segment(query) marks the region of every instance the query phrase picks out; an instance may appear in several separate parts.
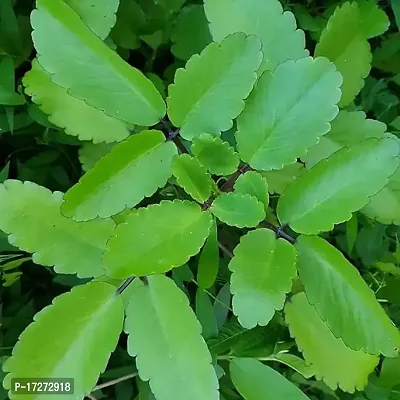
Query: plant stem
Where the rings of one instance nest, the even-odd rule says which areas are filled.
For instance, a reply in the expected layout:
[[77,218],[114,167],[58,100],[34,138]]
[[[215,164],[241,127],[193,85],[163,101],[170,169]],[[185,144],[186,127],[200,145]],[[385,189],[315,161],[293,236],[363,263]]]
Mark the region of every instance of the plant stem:
[[232,252],[223,244],[219,241],[218,240],[218,245],[219,247],[228,257],[233,258],[234,256]]
[[284,231],[282,227],[277,227],[274,225],[266,221],[262,221],[260,225],[272,230],[275,232],[276,236],[284,239],[293,244],[295,243],[295,238],[294,238],[285,232]]
[[131,277],[127,279],[123,282],[123,283],[117,290],[116,294],[118,295],[122,294],[123,291],[132,283],[135,278],[136,277]]
[[252,168],[247,164],[245,164],[241,167],[232,175],[230,177],[219,189],[223,192],[227,192],[232,191],[234,184],[239,177],[241,175],[250,170]]
[[95,386],[91,393],[96,392],[94,391],[99,390],[107,387],[112,386],[126,380],[136,377],[139,374],[136,372],[115,379],[105,383]]
[[[201,289],[205,292],[217,302],[223,306],[225,308],[232,312],[233,312],[233,309],[225,304],[226,303],[221,302],[220,300],[207,290],[205,289]],[[199,288],[199,286],[198,282],[194,279],[192,279],[192,282],[196,284]]]

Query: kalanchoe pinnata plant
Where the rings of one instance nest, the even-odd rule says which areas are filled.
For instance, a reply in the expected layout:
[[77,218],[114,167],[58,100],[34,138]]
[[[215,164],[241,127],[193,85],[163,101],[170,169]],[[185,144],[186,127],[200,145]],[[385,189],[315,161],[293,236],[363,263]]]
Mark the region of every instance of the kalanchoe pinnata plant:
[[[90,281],[54,299],[53,304],[41,310],[20,337],[5,365],[4,385],[11,399],[43,399],[11,392],[13,378],[75,378],[74,394],[65,397],[80,400],[93,390],[123,332],[128,336],[127,349],[142,381],[147,381],[156,400],[194,400],[243,399],[299,400],[308,398],[296,381],[279,373],[279,363],[289,366],[308,379],[322,380],[331,389],[352,393],[363,390],[380,357],[395,358],[399,353],[400,333],[358,271],[328,239],[335,226],[351,220],[356,211],[383,223],[399,222],[399,205],[388,201],[399,180],[399,138],[386,131],[386,125],[369,118],[353,105],[370,71],[372,56],[368,40],[386,31],[389,22],[383,11],[367,2],[344,3],[335,7],[312,52],[306,49],[304,32],[298,28],[293,13],[284,10],[278,0],[205,0],[179,16],[172,51],[187,63],[176,71],[165,100],[156,79],[129,65],[114,49],[125,46],[121,36],[123,19],[116,16],[120,1],[37,0],[31,16],[32,34],[36,57],[22,81],[26,93],[51,122],[70,135],[87,141],[79,151],[85,173],[66,193],[55,192],[30,181],[6,180],[0,187],[0,229],[6,233],[11,244],[32,255],[33,262],[50,267],[58,274],[75,274]],[[287,332],[266,355],[242,351],[233,347],[235,331],[251,343],[279,329]],[[188,52],[182,37],[191,19],[204,29],[194,53]],[[209,320],[210,299],[217,297],[215,308],[222,302],[222,320]],[[222,275],[229,281],[217,295],[215,285]],[[226,245],[225,235],[237,237],[235,248]],[[185,282],[196,285],[195,305]],[[295,343],[280,350],[278,342],[289,343],[292,337]],[[224,322],[230,312],[237,321]]]

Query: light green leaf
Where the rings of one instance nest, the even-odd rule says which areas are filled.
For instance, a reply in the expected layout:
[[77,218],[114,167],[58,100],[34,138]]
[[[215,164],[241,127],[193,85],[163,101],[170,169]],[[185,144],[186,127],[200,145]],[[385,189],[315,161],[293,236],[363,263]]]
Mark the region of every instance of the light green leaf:
[[400,268],[398,267],[393,263],[387,262],[376,262],[372,265],[376,268],[385,273],[391,274],[396,276],[400,276]]
[[296,275],[295,263],[296,259],[296,253],[294,247],[288,242],[283,239],[276,239],[274,232],[268,229],[263,228],[251,231],[241,238],[239,245],[234,250],[234,256],[227,267],[232,271],[231,280],[231,292],[233,296],[233,310],[242,326],[248,329],[253,328],[258,324],[264,326],[268,324],[274,315],[276,310],[282,310],[286,297],[286,293],[290,292],[292,285],[292,280]]
[[85,172],[89,171],[98,161],[106,155],[110,153],[114,143],[106,143],[94,144],[91,142],[85,142],[79,150],[79,159],[82,165],[82,170]]
[[191,147],[191,151],[202,164],[207,168],[210,173],[218,175],[229,175],[234,173],[238,167],[239,163],[239,156],[229,144],[218,137],[214,137],[207,134],[202,134],[194,139]]
[[368,217],[377,221],[383,224],[393,224],[400,225],[400,168],[389,179],[389,183],[381,191],[371,198],[369,202],[365,207],[361,209],[361,212]]
[[169,86],[169,96],[167,100],[169,118],[174,125],[181,128],[180,133],[183,138],[190,140],[203,133],[214,135],[219,135],[221,131],[229,130],[233,125],[233,121],[244,109],[244,100],[249,94],[257,77],[255,73],[260,66],[262,55],[258,38],[254,36],[247,36],[241,32],[228,37],[220,44],[212,43],[205,48],[200,55],[194,54],[187,63],[185,69],[177,69],[174,84]]
[[22,250],[33,254],[32,259],[35,263],[47,266],[54,266],[55,272],[72,274],[77,273],[79,277],[85,277],[98,276],[104,273],[101,263],[102,254],[105,250],[107,241],[111,235],[115,225],[112,220],[97,220],[83,223],[79,223],[64,217],[60,213],[60,206],[63,194],[59,192],[52,193],[47,189],[30,182],[23,183],[15,180],[9,180],[0,186],[0,229],[9,235],[9,242]]
[[128,335],[128,351],[131,356],[136,356],[136,363],[140,378],[145,381],[150,381],[150,388],[158,400],[219,400],[218,383],[212,363],[212,359],[204,340],[201,336],[201,327],[189,305],[189,301],[183,292],[177,288],[173,281],[162,275],[148,277],[148,285],[138,282],[126,312],[125,331]]
[[[10,373],[5,378],[4,385],[6,389],[11,389],[11,378],[29,377],[34,379],[67,377],[74,379],[74,394],[61,396],[66,399],[76,400],[81,399],[93,389],[100,375],[105,369],[110,355],[116,347],[120,333],[123,327],[124,310],[121,296],[117,296],[114,286],[101,282],[95,282],[75,287],[71,291],[55,298],[52,305],[46,307],[35,315],[33,323],[29,325],[19,338],[12,355],[5,363],[3,367],[5,371]],[[42,399],[59,397],[56,395],[26,395],[10,394],[10,399]]]
[[339,105],[342,107],[346,106],[353,101],[355,97],[364,86],[364,79],[368,76],[371,66],[372,56],[369,44],[366,38],[363,26],[361,22],[361,17],[357,2],[347,3],[337,7],[334,13],[330,18],[315,49],[315,56],[324,56],[334,63],[343,77],[342,96]]
[[266,209],[267,211],[269,202],[268,183],[266,179],[259,173],[255,171],[249,171],[239,176],[239,178],[235,181],[234,188],[235,193],[249,194],[257,198],[260,202],[264,204],[265,211]]
[[368,39],[377,36],[379,36],[386,32],[389,27],[390,23],[388,16],[386,14],[378,5],[374,0],[358,0],[357,2],[360,14],[360,19],[361,28]]
[[196,313],[197,318],[202,326],[202,335],[204,338],[206,340],[212,337],[216,337],[218,334],[218,329],[215,312],[208,293],[200,288],[198,288],[196,294],[196,303],[195,307]]
[[160,188],[164,186],[172,173],[171,167],[173,156],[178,152],[173,142],[166,142],[162,131],[152,131],[143,131],[114,146],[111,152],[105,156],[72,187],[65,195],[61,210],[63,214],[78,221],[90,220],[98,217],[105,218],[116,214],[127,208],[131,208],[135,206],[146,197],[150,196]]
[[370,354],[382,354],[389,357],[397,357],[400,345],[400,333],[377,301],[373,292],[361,277],[357,270],[338,250],[323,239],[315,236],[299,236],[295,246],[298,253],[298,260],[297,267],[309,301],[317,310],[321,318],[326,321],[334,336],[342,338],[345,344],[355,350],[361,349]]
[[299,233],[312,234],[332,230],[334,225],[349,220],[353,212],[359,210],[369,202],[369,198],[381,190],[387,183],[389,178],[397,169],[399,165],[399,146],[396,140],[391,138],[377,139],[371,138],[349,148],[343,148],[327,159],[320,162],[309,171],[301,176],[289,186],[279,200],[277,208],[277,213],[281,224],[289,224],[292,229]]
[[[297,61],[288,61],[278,66],[273,73],[265,72],[260,78],[246,103],[246,108],[238,118],[238,129],[236,136],[239,153],[243,161],[248,162],[253,168],[264,170],[280,169],[285,165],[295,163],[297,158],[305,154],[307,149],[317,143],[319,138],[330,130],[329,122],[335,118],[338,112],[337,104],[341,94],[340,87],[342,80],[334,65],[324,58],[313,59],[308,57]],[[292,89],[283,93],[281,88],[286,85]]]
[[200,203],[204,203],[210,197],[212,190],[212,179],[205,168],[197,159],[192,157],[188,154],[181,154],[174,157],[172,164],[172,174],[176,177],[178,185],[182,187],[193,199]]
[[106,39],[116,21],[116,14],[119,4],[119,0],[64,0],[79,16],[86,25],[102,40]]
[[178,16],[171,36],[171,40],[173,43],[171,47],[171,52],[178,58],[186,61],[194,54],[201,52],[212,40],[203,6],[195,4],[191,4],[182,9]]
[[282,194],[285,190],[288,185],[297,179],[300,175],[306,171],[304,166],[300,163],[296,163],[287,165],[282,168],[283,169],[278,170],[266,171],[260,172],[262,176],[267,179],[269,192],[272,193]]
[[209,235],[203,248],[200,255],[198,265],[197,280],[199,287],[203,289],[207,289],[211,287],[214,283],[217,277],[219,266],[219,251],[217,233],[217,227],[215,219],[213,219]]
[[213,202],[210,211],[223,222],[232,226],[236,226],[241,228],[246,227],[256,227],[265,217],[265,212],[263,204],[257,200],[258,199],[248,194],[232,193],[224,193],[216,198]]
[[109,116],[99,109],[91,106],[84,101],[70,95],[67,89],[57,85],[51,80],[51,76],[44,70],[35,59],[32,64],[32,69],[24,77],[23,81],[26,93],[32,97],[32,101],[38,105],[41,111],[47,114],[50,122],[64,129],[66,133],[73,136],[77,136],[82,140],[91,140],[95,143],[105,142],[107,143],[124,140],[130,133],[127,125],[123,121]]
[[14,62],[13,58],[9,56],[5,56],[0,58],[0,105],[14,106],[21,105],[25,103],[24,97],[21,95],[15,92],[15,79]]
[[118,225],[107,245],[107,250],[104,255],[103,262],[109,276],[119,279],[124,279],[132,275],[141,276],[152,274],[163,273],[188,261],[190,257],[198,253],[209,233],[212,220],[209,212],[202,212],[199,206],[188,201],[174,200],[176,201],[166,201],[143,208],[133,210],[131,214],[126,217],[125,223]]
[[154,86],[141,72],[129,65],[124,61],[86,26],[78,15],[65,3],[61,0],[37,0],[37,9],[31,13],[31,22],[34,29],[32,35],[40,65],[50,74],[53,82],[67,89],[70,95],[86,102],[90,105],[103,111],[108,115],[122,120],[130,124],[136,124],[146,126],[156,124],[165,113],[165,105],[163,99]]
[[31,257],[25,257],[21,258],[13,259],[10,261],[8,261],[0,265],[0,268],[4,271],[10,271],[10,270],[18,268],[20,265],[26,261],[31,260]]
[[306,164],[308,170],[321,160],[327,158],[338,150],[343,147],[350,147],[362,141],[372,137],[379,138],[383,138],[386,130],[386,125],[382,122],[371,119],[367,119],[365,113],[361,111],[350,112],[343,109],[331,123],[331,130],[321,138],[318,144],[308,150],[307,154],[301,158]]
[[314,308],[308,302],[305,293],[299,293],[292,297],[285,307],[285,317],[286,321],[289,325],[291,336],[295,338],[298,348],[302,352],[307,363],[311,365],[315,371],[316,378],[325,382],[332,390],[336,390],[338,386],[344,391],[352,393],[356,390],[363,390],[368,382],[368,377],[377,365],[379,361],[379,357],[367,354],[360,350],[356,351],[346,346],[340,338],[336,338]]
[[264,58],[260,73],[266,70],[273,71],[279,63],[289,60],[296,60],[308,56],[308,52],[305,48],[305,41],[304,32],[296,29],[296,21],[293,14],[288,11],[283,12],[281,3],[277,0],[270,0],[266,1],[262,0],[221,0],[217,1],[213,0],[205,0],[204,5],[207,18],[210,22],[210,30],[213,37],[214,41],[220,42],[229,35],[238,32],[243,32],[248,35],[255,34],[261,39]]
[[230,364],[230,371],[232,380],[236,388],[245,400],[309,400],[307,396],[300,391],[297,387],[273,369],[254,359],[246,358],[234,358]]

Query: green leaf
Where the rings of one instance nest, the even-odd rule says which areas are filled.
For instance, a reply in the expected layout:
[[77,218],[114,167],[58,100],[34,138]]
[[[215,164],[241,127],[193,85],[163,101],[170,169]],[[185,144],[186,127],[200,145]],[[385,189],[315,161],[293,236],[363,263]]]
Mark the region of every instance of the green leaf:
[[21,55],[23,51],[22,46],[22,41],[19,22],[14,12],[13,7],[13,0],[2,0],[0,3],[0,53],[5,53],[11,55],[15,57]]
[[169,118],[174,125],[181,128],[180,135],[189,141],[203,133],[219,135],[221,131],[229,130],[233,125],[233,121],[244,109],[244,100],[249,94],[257,77],[255,72],[260,66],[262,54],[260,50],[260,42],[256,36],[247,36],[241,32],[228,37],[220,44],[212,43],[205,48],[200,55],[194,54],[187,63],[185,69],[177,69],[174,84],[170,85],[167,101]]
[[355,267],[347,261],[337,249],[321,238],[313,236],[299,236],[295,246],[298,253],[298,261],[297,266],[302,284],[304,285],[308,300],[316,309],[321,318],[326,321],[334,336],[342,338],[345,344],[355,350],[361,349],[370,354],[382,354],[389,357],[396,357],[400,346],[400,334],[377,301],[373,292],[362,278]]
[[391,0],[390,2],[393,12],[395,16],[396,23],[399,31],[400,31],[400,1],[398,0]]
[[379,357],[367,354],[360,350],[356,351],[346,346],[340,338],[336,338],[314,308],[308,302],[305,293],[299,293],[292,297],[285,307],[285,317],[286,321],[289,325],[291,336],[295,338],[297,346],[304,356],[306,363],[311,365],[315,371],[316,378],[325,382],[332,390],[336,390],[338,386],[344,391],[352,393],[356,390],[363,390],[368,382],[368,377],[377,365],[379,361]]
[[386,262],[376,262],[372,265],[376,268],[385,273],[390,274],[397,276],[400,276],[400,268],[395,265],[394,263]]
[[111,235],[115,225],[112,220],[97,220],[83,223],[79,223],[64,217],[60,213],[60,206],[63,194],[59,192],[52,193],[47,189],[30,182],[23,183],[15,180],[9,180],[0,185],[0,229],[9,235],[9,242],[24,251],[33,253],[32,259],[35,263],[47,266],[54,266],[55,272],[72,274],[77,273],[79,277],[85,277],[98,276],[104,274],[101,262],[102,255],[105,250],[107,241]]
[[346,223],[346,240],[348,252],[349,256],[351,254],[354,248],[356,241],[358,233],[358,219],[357,214],[353,214],[352,218]]
[[214,358],[222,354],[235,354],[235,347],[242,343],[253,343],[259,341],[260,337],[263,338],[263,334],[267,328],[257,326],[257,327],[250,330],[245,329],[235,320],[230,320],[222,327],[218,336],[207,341],[211,353]]
[[369,44],[366,38],[363,26],[361,22],[362,18],[357,3],[345,3],[341,6],[337,7],[334,13],[330,18],[315,49],[315,56],[322,56],[326,57],[335,64],[338,70],[343,75],[342,95],[339,105],[342,107],[346,106],[353,101],[355,97],[364,86],[364,79],[368,76],[371,66],[372,56]]
[[239,176],[239,178],[235,181],[234,188],[235,193],[248,194],[257,198],[260,202],[264,204],[265,211],[266,209],[267,211],[269,202],[268,183],[266,179],[259,173],[255,171],[249,171]]
[[148,285],[138,282],[126,312],[125,331],[128,335],[128,351],[131,356],[135,356],[140,378],[145,381],[150,381],[150,388],[158,400],[185,400],[189,399],[198,400],[219,400],[218,383],[212,363],[211,356],[201,335],[201,327],[189,305],[188,299],[182,291],[177,288],[173,281],[162,275],[148,277]]
[[164,186],[172,173],[171,167],[173,156],[178,152],[173,142],[166,142],[162,131],[152,131],[143,131],[114,146],[109,154],[105,156],[65,194],[61,210],[63,214],[78,221],[90,220],[98,217],[105,218],[116,214],[127,208],[132,208],[145,198],[150,196],[160,188]]
[[[120,333],[123,327],[124,310],[121,296],[117,296],[115,287],[106,283],[94,282],[89,284],[74,287],[71,292],[65,293],[55,298],[52,305],[46,307],[35,315],[33,323],[29,325],[19,338],[18,342],[14,347],[12,356],[4,364],[4,370],[10,373],[5,377],[4,385],[6,389],[11,389],[11,378],[27,377],[35,379],[68,377],[74,379],[74,395],[65,398],[81,399],[93,389],[100,375],[105,369],[110,355],[116,347]],[[27,395],[10,394],[10,399],[43,398],[43,395]]]
[[124,224],[118,225],[107,245],[107,250],[102,261],[110,277],[124,279],[133,275],[140,276],[165,272],[188,261],[190,257],[198,253],[209,233],[212,220],[210,212],[202,212],[199,206],[188,201],[174,200],[176,201],[166,201],[143,208],[133,210],[131,214],[126,217]]
[[102,40],[106,39],[116,21],[116,14],[119,4],[119,0],[64,0],[65,3],[69,5],[89,28]]
[[262,176],[266,178],[268,183],[268,188],[270,193],[275,193],[282,194],[285,190],[287,186],[298,178],[301,174],[305,172],[305,168],[302,164],[297,162],[297,163],[287,165],[280,170],[276,170],[260,172]]
[[283,12],[282,6],[278,0],[254,0],[250,1],[246,0],[205,0],[205,10],[207,17],[210,22],[210,30],[214,41],[220,42],[229,35],[238,32],[243,32],[248,35],[256,35],[261,39],[264,58],[260,73],[266,70],[273,71],[277,65],[288,60],[296,60],[308,56],[308,52],[305,48],[305,41],[304,32],[296,29],[296,21],[293,14],[288,11]]
[[292,229],[299,233],[312,234],[332,230],[335,224],[347,221],[351,218],[352,213],[364,207],[368,202],[370,197],[380,191],[387,183],[390,176],[395,172],[399,165],[399,146],[396,140],[389,138],[379,139],[371,138],[349,148],[343,148],[327,159],[320,162],[309,171],[301,176],[289,186],[279,200],[277,208],[277,213],[281,224],[289,224]]
[[296,275],[295,263],[296,259],[296,253],[294,247],[288,242],[283,239],[276,239],[274,232],[268,229],[263,228],[251,231],[241,238],[239,245],[234,250],[234,256],[229,264],[229,268],[232,272],[231,279],[231,292],[233,296],[233,310],[242,326],[249,329],[257,325],[267,326],[277,310],[282,310],[286,297],[286,293],[290,292],[292,285],[292,280]]
[[400,384],[400,356],[394,359],[388,358],[384,358],[381,369],[381,373],[377,382],[379,386],[387,387],[388,388],[392,388]]
[[140,48],[141,42],[138,35],[144,30],[146,23],[146,16],[143,10],[139,4],[133,0],[120,0],[120,5],[118,9],[116,23],[112,30],[110,35],[116,45],[124,49],[132,49],[134,50]]
[[357,2],[360,14],[360,20],[361,28],[368,39],[381,35],[386,32],[389,27],[390,23],[389,19],[385,12],[381,9],[375,1],[371,0],[358,0]]
[[232,193],[224,193],[216,198],[213,202],[210,211],[223,222],[232,226],[236,226],[241,228],[246,227],[256,227],[265,217],[265,212],[263,204],[257,200],[258,199],[248,194]]
[[61,0],[37,0],[37,9],[31,13],[31,22],[34,29],[32,35],[40,65],[50,74],[53,82],[67,89],[70,95],[86,102],[90,105],[103,111],[108,115],[122,120],[130,124],[136,124],[146,126],[156,124],[165,113],[165,105],[163,99],[154,86],[141,72],[129,65],[124,61],[86,26],[78,15],[65,3]]
[[195,4],[191,4],[181,10],[178,16],[171,36],[171,40],[173,43],[171,47],[171,51],[177,58],[187,61],[193,54],[200,53],[212,40],[203,6]]
[[244,399],[249,400],[308,400],[308,397],[304,394],[293,384],[273,369],[254,359],[246,358],[234,358],[230,364],[230,370],[231,378],[235,386]]
[[230,309],[231,300],[230,285],[228,281],[219,291],[215,299],[214,306],[215,313],[218,325],[218,329],[220,329],[224,326],[228,316]]
[[361,210],[366,216],[383,224],[393,224],[400,225],[400,168],[389,179],[388,184],[381,191],[371,198],[368,204]]
[[[239,153],[243,161],[248,162],[253,168],[264,170],[280,169],[285,165],[295,163],[297,158],[305,154],[307,149],[317,143],[319,138],[330,130],[330,121],[334,119],[338,112],[337,104],[340,98],[340,87],[342,80],[334,65],[324,58],[315,58],[308,57],[297,61],[288,61],[278,66],[273,73],[266,72],[261,76],[247,102],[245,109],[238,119],[238,129],[236,136]],[[281,88],[286,85],[292,87],[290,91],[283,93]]]
[[110,153],[114,143],[106,143],[94,144],[90,142],[85,142],[79,150],[79,159],[82,165],[82,170],[85,172],[89,171],[98,161],[106,155]]
[[202,164],[207,168],[210,173],[218,175],[229,175],[234,173],[238,167],[239,163],[239,156],[229,144],[218,137],[214,137],[207,134],[202,134],[194,139],[191,147],[191,151]]
[[211,287],[214,283],[217,277],[219,266],[219,251],[217,233],[217,227],[215,219],[213,219],[209,235],[203,248],[200,255],[198,265],[197,280],[199,287],[203,289],[207,289]]
[[307,154],[301,158],[306,164],[308,170],[321,160],[327,158],[338,150],[344,147],[351,147],[362,141],[372,137],[379,138],[383,138],[386,130],[386,125],[382,122],[371,119],[367,119],[365,113],[361,111],[355,111],[351,112],[342,110],[331,123],[331,129],[327,134],[320,138],[318,144],[308,150]]
[[276,361],[285,365],[291,368],[303,376],[307,379],[312,378],[315,374],[315,368],[311,365],[307,365],[304,359],[288,353],[278,353],[273,356],[268,358],[272,361]]
[[178,185],[182,187],[193,199],[200,203],[204,203],[210,197],[212,190],[212,179],[205,168],[197,159],[192,157],[188,154],[181,154],[174,157],[172,164],[172,174],[176,177]]
[[204,338],[206,340],[212,337],[216,337],[218,334],[218,329],[215,312],[209,296],[206,291],[205,291],[198,287],[196,294],[196,306],[195,304],[196,314],[197,318],[202,326],[202,335]]
[[[18,113],[14,113],[12,110],[8,115],[6,110],[6,114],[0,114],[0,134],[4,133],[9,132],[13,133],[14,129],[15,131],[25,128],[30,125],[34,122],[30,117],[26,111]],[[9,111],[12,108],[8,108]]]
[[38,105],[41,111],[47,114],[50,122],[64,129],[66,133],[73,136],[77,136],[82,140],[91,140],[95,143],[105,142],[107,143],[124,140],[130,133],[128,127],[123,121],[109,116],[99,109],[91,106],[84,101],[70,95],[67,89],[57,85],[51,80],[51,75],[46,72],[35,59],[32,64],[32,69],[24,77],[23,82],[26,93],[32,97],[32,101]]
[[[378,68],[385,72],[400,73],[400,67],[399,63],[400,59],[400,33],[396,32],[396,33],[391,34],[385,39],[381,42],[380,46],[375,49],[373,56],[373,67]],[[379,85],[384,85],[381,81]]]
[[10,167],[10,161],[9,161],[0,172],[0,183],[2,183],[6,180],[8,179]]
[[0,105],[14,106],[21,105],[25,103],[24,97],[19,94],[15,93],[15,80],[14,63],[13,58],[9,56],[4,57],[0,58]]

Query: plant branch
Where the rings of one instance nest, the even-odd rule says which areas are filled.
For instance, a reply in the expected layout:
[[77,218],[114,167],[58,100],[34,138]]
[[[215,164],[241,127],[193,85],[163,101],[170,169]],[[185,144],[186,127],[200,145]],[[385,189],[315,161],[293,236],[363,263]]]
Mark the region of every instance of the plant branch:
[[218,240],[218,245],[219,247],[228,257],[233,258],[234,256],[232,252],[232,251],[229,250],[224,244],[219,241]]
[[182,154],[188,154],[188,152],[181,139],[179,136],[179,129],[173,130],[165,119],[161,119],[160,121],[161,123],[164,127],[167,132],[168,136],[168,140],[172,140],[175,144]]
[[239,177],[241,175],[250,170],[251,170],[251,167],[247,164],[245,164],[241,167],[232,175],[229,178],[220,188],[221,191],[226,192],[232,191],[233,189],[234,184]]
[[115,379],[96,386],[94,388],[91,393],[104,388],[115,385],[121,382],[126,380],[131,379],[137,376],[139,374],[136,372]]
[[[233,309],[229,306],[228,306],[207,290],[203,288],[201,289],[205,292],[217,302],[223,306],[223,307],[227,309],[233,313]],[[192,279],[192,282],[196,284],[199,288],[199,286],[198,282],[194,279]]]
[[262,221],[260,225],[272,230],[275,233],[277,237],[282,238],[293,244],[295,243],[295,238],[288,234],[283,230],[283,227],[277,227],[274,225],[266,221]]
[[122,284],[117,290],[116,294],[118,295],[122,294],[123,291],[132,283],[135,278],[136,277],[131,277],[127,279],[122,283]]

